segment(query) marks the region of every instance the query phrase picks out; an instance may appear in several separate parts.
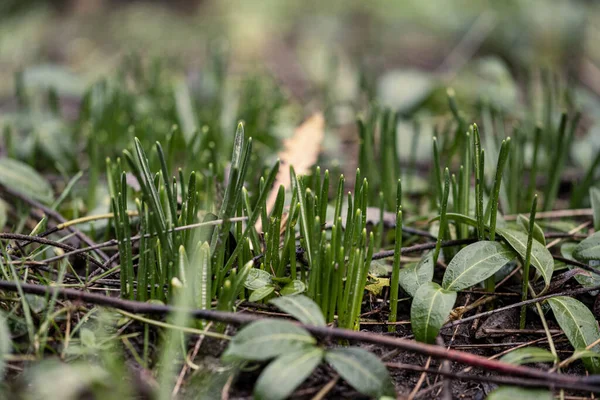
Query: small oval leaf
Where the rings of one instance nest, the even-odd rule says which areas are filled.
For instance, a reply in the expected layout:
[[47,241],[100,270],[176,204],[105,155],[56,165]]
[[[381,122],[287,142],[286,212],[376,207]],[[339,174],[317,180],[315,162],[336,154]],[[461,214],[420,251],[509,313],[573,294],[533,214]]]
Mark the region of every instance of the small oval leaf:
[[396,398],[395,390],[388,371],[384,364],[374,355],[368,351],[357,347],[331,349],[325,353],[325,359],[345,381],[358,391],[363,394],[373,398],[379,398],[383,396],[388,396]]
[[235,358],[249,360],[264,360],[278,356],[278,355],[303,349],[316,343],[315,339],[304,329],[289,321],[265,319],[260,321],[254,322],[243,328],[234,336],[225,352],[224,357],[229,358]]
[[433,252],[429,252],[416,264],[412,264],[399,270],[399,279],[400,285],[404,291],[408,293],[413,298],[418,288],[423,284],[429,282],[433,279],[434,268],[433,263]]
[[573,256],[576,260],[583,261],[600,260],[600,230],[582,241],[574,248],[573,252]]
[[263,270],[256,268],[251,268],[244,283],[245,287],[250,290],[256,290],[272,283],[272,279],[270,274]]
[[326,323],[320,308],[314,301],[307,297],[302,295],[296,295],[292,296],[286,296],[273,299],[270,302],[283,311],[289,314],[303,323],[308,325],[325,326]]
[[[554,269],[554,260],[550,252],[546,247],[536,240],[532,240],[531,264],[540,274],[543,278],[547,288],[550,284],[550,283]],[[497,232],[506,240],[510,247],[518,253],[523,261],[526,255],[528,235],[522,232],[511,229],[497,229]]]
[[515,350],[501,357],[500,361],[506,362],[512,364],[519,365],[528,363],[547,362],[554,362],[557,358],[548,350],[536,347],[523,347]]
[[[600,330],[596,321],[592,313],[584,304],[577,300],[570,297],[562,296],[558,296],[547,300],[553,311],[555,317],[559,325],[571,343],[575,350],[582,350],[600,338]],[[600,360],[588,357],[583,359],[583,363],[588,371],[595,374],[600,373]],[[600,352],[600,345],[596,345],[591,350]]]
[[275,288],[271,285],[267,285],[259,288],[253,291],[250,296],[249,299],[250,302],[257,302],[265,298],[274,292]]
[[456,292],[442,289],[439,285],[433,282],[429,282],[420,286],[416,292],[411,307],[411,324],[416,340],[428,343],[433,343],[437,336],[441,327],[448,317],[455,303],[457,294]]
[[281,356],[269,364],[261,374],[256,383],[254,390],[254,398],[258,400],[279,400],[286,399],[312,372],[321,362],[323,357],[323,350],[315,347],[310,347],[305,349],[285,354]]
[[280,292],[281,296],[288,296],[302,293],[306,291],[306,286],[302,281],[298,280],[293,280],[284,286]]
[[491,276],[515,257],[514,253],[510,248],[499,242],[487,241],[479,241],[468,246],[459,251],[453,259],[449,263],[443,278],[442,286],[448,290],[458,291],[474,285],[486,279]]

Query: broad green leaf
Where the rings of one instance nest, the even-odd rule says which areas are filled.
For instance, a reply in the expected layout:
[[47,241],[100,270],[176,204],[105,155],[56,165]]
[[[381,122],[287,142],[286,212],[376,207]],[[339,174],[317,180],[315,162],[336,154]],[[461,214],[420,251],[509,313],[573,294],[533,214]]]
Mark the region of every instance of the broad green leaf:
[[499,242],[487,241],[479,241],[468,246],[459,251],[454,258],[450,261],[444,275],[442,286],[448,290],[458,291],[469,287],[479,283],[491,276],[506,264],[515,258],[515,253],[507,246]]
[[573,252],[577,245],[577,243],[569,242],[565,242],[567,243],[562,244],[560,249],[561,255],[565,258],[569,259],[574,260],[573,256]]
[[343,379],[359,392],[373,398],[378,398],[385,396],[396,397],[395,390],[388,371],[380,359],[368,351],[357,347],[349,347],[347,348],[339,348],[327,351],[325,354],[325,361],[330,364]]
[[446,290],[442,289],[439,285],[433,282],[429,282],[420,286],[416,292],[411,307],[411,324],[416,340],[428,343],[433,343],[441,327],[448,317],[454,305],[457,294],[455,291]]
[[274,292],[275,288],[271,285],[267,285],[259,288],[253,291],[250,296],[249,299],[250,302],[256,302],[261,300],[265,298]]
[[432,281],[434,269],[433,262],[433,252],[428,252],[417,264],[412,264],[404,268],[401,268],[399,272],[399,281],[401,288],[412,297],[414,297],[415,293],[422,284]]
[[536,347],[523,347],[515,350],[501,357],[500,361],[518,365],[529,363],[546,362],[553,362],[557,359],[551,352],[545,349],[540,348]]
[[[551,307],[559,325],[571,343],[575,350],[582,350],[600,338],[600,331],[597,323],[591,311],[583,304],[577,300],[566,296],[560,296],[551,298],[547,300]],[[600,360],[593,358],[584,358],[583,361],[588,371],[595,374],[600,373]],[[591,349],[600,353],[600,345],[596,345]]]
[[267,272],[263,270],[256,268],[252,268],[249,272],[244,285],[247,289],[252,290],[256,290],[272,283],[271,275]]
[[[533,235],[533,239],[536,240],[545,246],[546,242],[543,230],[536,222],[534,222]],[[519,214],[517,217],[517,222],[520,228],[527,234],[529,233],[529,228],[530,222],[529,218],[523,215]]]
[[[582,272],[574,277],[582,286],[587,287],[591,287],[600,285],[600,275],[592,273],[588,271],[581,270]],[[574,260],[573,253],[574,249],[577,247],[577,243],[567,242],[562,245],[560,250],[562,256],[568,259]],[[574,266],[568,265],[568,269],[573,269],[578,268]]]
[[583,261],[600,260],[600,230],[582,241],[577,245],[573,251],[573,256],[576,260]]
[[[546,247],[536,240],[533,240],[531,254],[531,264],[540,274],[544,279],[546,287],[549,286],[552,276],[554,268],[554,261],[552,255]],[[510,247],[516,251],[520,255],[522,260],[526,258],[527,242],[528,236],[520,231],[509,229],[497,229],[497,232],[506,240]]]
[[41,176],[30,166],[17,160],[3,157],[0,161],[0,184],[1,184],[26,196],[46,204],[52,203],[53,199],[53,194],[51,186],[46,179]]
[[323,358],[323,350],[315,347],[308,347],[308,348],[286,353],[286,354],[279,357],[268,365],[261,374],[256,383],[254,390],[254,398],[257,400],[279,400],[288,398],[291,393],[306,379],[321,362]]
[[596,231],[600,231],[600,189],[595,187],[591,187],[589,192],[590,198],[590,202],[593,210],[593,214],[594,228]]
[[5,355],[9,354],[11,350],[11,339],[10,332],[8,329],[7,321],[1,312],[0,314],[0,380],[2,380],[4,371],[5,364],[4,363]]
[[307,297],[302,295],[295,295],[293,296],[286,296],[273,299],[270,302],[283,311],[289,314],[303,323],[308,325],[325,326],[326,324],[325,320],[319,307],[314,301]]
[[285,285],[280,292],[282,296],[288,296],[302,293],[306,290],[306,286],[302,281],[298,280],[293,280]]
[[254,322],[243,328],[234,336],[225,352],[224,357],[250,360],[264,360],[272,358],[284,353],[293,352],[315,344],[316,340],[304,329],[289,321],[266,319],[260,321]]
[[539,389],[525,388],[509,386],[501,386],[489,394],[486,400],[511,400],[524,399],[547,400],[552,400],[553,396],[551,391],[544,389]]

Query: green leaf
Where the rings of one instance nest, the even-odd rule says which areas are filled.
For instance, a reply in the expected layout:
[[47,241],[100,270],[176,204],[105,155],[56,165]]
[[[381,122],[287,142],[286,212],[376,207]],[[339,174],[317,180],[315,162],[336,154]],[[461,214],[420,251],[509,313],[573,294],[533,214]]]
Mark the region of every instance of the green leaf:
[[[540,274],[544,279],[546,287],[549,286],[552,276],[554,268],[554,261],[552,256],[546,247],[536,240],[532,241],[531,260],[531,264]],[[526,256],[527,242],[527,235],[519,231],[511,229],[497,229],[497,232],[506,240],[510,247],[516,251],[524,261]]]
[[552,392],[545,389],[534,389],[517,387],[507,386],[502,386],[491,392],[487,398],[487,400],[508,400],[525,399],[548,400],[552,400],[553,398]]
[[[543,230],[536,222],[534,222],[533,239],[536,240],[545,246],[546,242]],[[529,233],[529,225],[530,223],[529,218],[523,215],[519,214],[517,217],[517,222],[520,228],[527,234]]]
[[600,230],[582,241],[577,245],[573,251],[573,256],[576,260],[583,261],[600,260]]
[[590,202],[593,210],[593,214],[594,228],[596,231],[600,231],[600,189],[595,187],[591,187],[589,192],[590,198]]
[[53,192],[51,187],[47,180],[38,174],[32,167],[17,160],[3,157],[0,161],[0,184],[33,199],[41,202],[45,204],[49,204],[53,202]]
[[[600,331],[597,323],[591,311],[582,303],[575,299],[564,296],[560,296],[551,298],[547,300],[551,307],[559,325],[571,343],[575,350],[582,350],[600,338]],[[588,371],[595,374],[600,373],[600,360],[592,358],[584,358],[583,361]],[[600,352],[600,344],[593,347],[593,351]]]
[[417,264],[412,264],[399,270],[399,279],[400,285],[404,291],[408,293],[413,298],[418,288],[423,284],[429,282],[433,279],[434,266],[433,265],[433,252],[429,251]]
[[0,315],[0,380],[2,380],[3,375],[4,371],[5,363],[4,364],[5,355],[9,354],[11,350],[11,337],[10,332],[8,329],[7,321],[1,312]]
[[250,302],[256,302],[261,300],[265,298],[274,292],[275,288],[271,285],[267,285],[259,288],[253,291],[250,296],[249,299]]
[[[578,283],[585,287],[591,287],[595,286],[600,285],[600,276],[596,274],[583,270],[579,270],[582,272],[574,276]],[[570,260],[574,260],[573,253],[578,244],[571,242],[567,242],[562,245],[560,249],[562,256]],[[571,270],[577,268],[577,267],[569,265],[567,267]]]
[[325,326],[326,323],[322,313],[318,305],[314,301],[307,297],[302,295],[295,295],[293,296],[288,296],[272,299],[270,302],[283,311],[289,314],[303,323],[308,325]]
[[243,328],[234,336],[225,352],[224,357],[251,360],[264,360],[272,358],[285,353],[297,351],[303,349],[308,346],[314,345],[316,341],[306,330],[289,321],[265,319],[260,321],[254,322]]
[[368,351],[357,347],[331,349],[325,353],[325,359],[338,373],[342,378],[358,391],[363,394],[373,398],[379,398],[383,396],[388,396],[396,398],[395,390],[388,371],[380,359]]
[[250,290],[256,290],[272,283],[272,279],[270,274],[263,270],[256,268],[251,268],[244,283],[245,287]]
[[306,285],[302,281],[298,280],[293,280],[285,285],[279,293],[283,296],[288,296],[302,293],[307,290],[306,289]]
[[299,350],[280,356],[266,367],[258,379],[254,391],[254,398],[257,400],[279,400],[287,398],[313,371],[321,362],[323,357],[323,350],[315,347],[308,348]]
[[523,347],[515,350],[501,357],[499,360],[508,363],[518,365],[529,363],[546,362],[554,362],[557,358],[548,350],[536,347]]
[[450,261],[444,275],[442,286],[448,290],[458,291],[469,287],[475,285],[491,276],[515,257],[514,252],[508,247],[502,243],[489,241],[479,241],[468,246],[459,251],[454,258]]
[[442,289],[437,283],[429,282],[420,286],[416,292],[411,307],[411,321],[412,327],[416,340],[428,343],[433,343],[441,327],[448,317],[456,300],[457,292]]

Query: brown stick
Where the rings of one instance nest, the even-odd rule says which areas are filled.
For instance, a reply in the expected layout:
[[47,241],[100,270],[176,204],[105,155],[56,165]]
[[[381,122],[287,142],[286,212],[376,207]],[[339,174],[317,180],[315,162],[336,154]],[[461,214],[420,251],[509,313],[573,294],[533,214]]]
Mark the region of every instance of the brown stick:
[[[325,339],[340,339],[375,344],[387,347],[402,349],[406,351],[413,352],[440,359],[445,359],[492,371],[501,374],[513,375],[540,380],[540,385],[549,387],[578,388],[582,390],[600,392],[600,386],[594,385],[592,380],[587,377],[579,377],[550,373],[533,368],[509,364],[489,359],[476,355],[404,339],[363,332],[309,325],[300,325],[315,336]],[[155,315],[163,315],[183,310],[175,307],[121,299],[97,294],[87,293],[71,289],[48,286],[20,283],[21,288],[25,293],[37,295],[51,295],[56,294],[62,298],[74,301],[81,301],[124,310],[135,313]],[[208,310],[193,309],[184,311],[189,312],[190,317],[239,325],[249,323],[261,319],[256,316],[218,311]],[[18,291],[16,282],[0,280],[0,289],[14,292]]]

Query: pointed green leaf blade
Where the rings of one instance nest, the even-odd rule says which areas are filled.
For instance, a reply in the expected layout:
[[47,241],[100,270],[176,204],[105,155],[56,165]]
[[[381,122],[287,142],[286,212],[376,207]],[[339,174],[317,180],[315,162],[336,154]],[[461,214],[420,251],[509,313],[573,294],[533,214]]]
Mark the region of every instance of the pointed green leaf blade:
[[315,339],[304,329],[289,321],[265,319],[260,321],[254,322],[240,330],[237,335],[233,337],[223,357],[251,360],[264,360],[278,356],[278,355],[303,349],[316,343]]
[[433,262],[433,253],[429,251],[416,265],[415,263],[399,270],[399,280],[401,288],[405,291],[413,298],[418,288],[423,284],[432,281],[434,269]]
[[356,347],[332,349],[325,353],[325,360],[338,372],[340,376],[354,388],[361,393],[373,398],[378,398],[385,396],[396,397],[395,390],[388,371],[384,364],[373,354],[363,349]]
[[257,380],[254,390],[254,398],[257,400],[279,400],[286,399],[312,372],[321,362],[323,357],[323,350],[315,347],[310,347],[304,349],[285,354],[275,360],[268,365]]
[[528,363],[547,362],[554,362],[557,358],[548,350],[536,347],[525,347],[518,349],[514,350],[500,358],[500,361],[506,362],[511,364],[520,365]]
[[411,307],[411,324],[416,340],[428,343],[433,343],[442,325],[443,325],[451,311],[455,302],[457,294],[456,292],[442,289],[437,283],[429,282],[422,285],[416,292]]
[[448,290],[459,291],[479,283],[491,276],[506,264],[515,258],[515,254],[511,249],[502,243],[489,241],[479,241],[468,246],[459,251],[449,264],[444,275],[442,286]]
[[[575,350],[582,350],[600,338],[600,330],[596,321],[592,313],[584,304],[577,300],[566,296],[558,296],[547,300],[553,311],[555,317],[559,325],[571,343]],[[595,374],[600,373],[600,360],[593,358],[584,358],[583,361],[588,371]],[[596,345],[591,349],[600,353],[600,345]]]
[[[543,278],[547,288],[550,283],[554,269],[554,259],[547,248],[535,239],[532,243],[531,258],[531,264],[540,274]],[[513,229],[497,229],[497,232],[504,238],[511,248],[519,254],[522,260],[524,260],[526,256],[527,244],[527,234]]]
[[573,251],[573,257],[577,260],[581,261],[585,261],[600,260],[600,230],[582,241],[577,245]]
[[283,311],[289,314],[303,323],[308,325],[325,326],[326,323],[320,308],[314,301],[307,297],[302,295],[296,295],[292,296],[286,296],[273,299],[269,301]]

